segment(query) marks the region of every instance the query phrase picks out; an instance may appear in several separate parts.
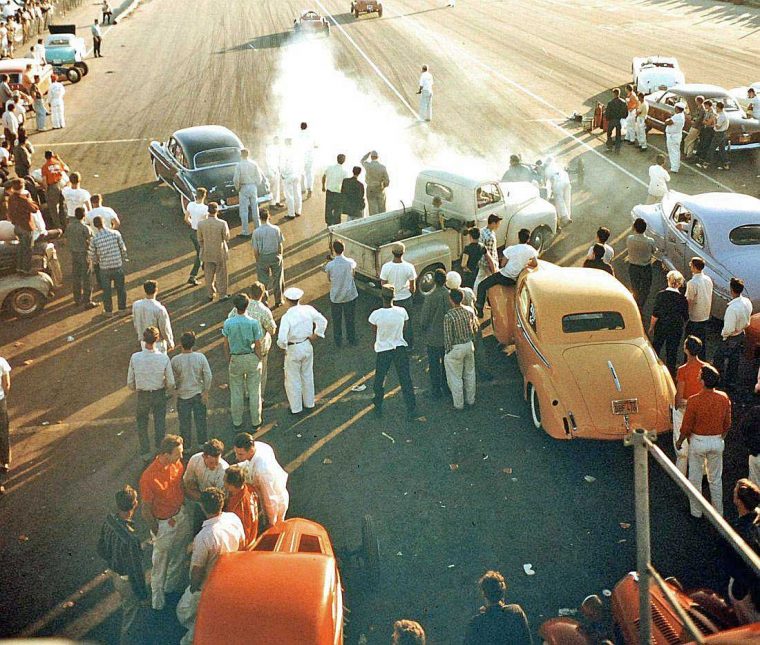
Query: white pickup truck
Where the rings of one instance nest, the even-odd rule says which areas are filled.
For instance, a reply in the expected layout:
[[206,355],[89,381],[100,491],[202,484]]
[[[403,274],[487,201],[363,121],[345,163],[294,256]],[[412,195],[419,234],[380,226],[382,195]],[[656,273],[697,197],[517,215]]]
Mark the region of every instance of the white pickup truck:
[[414,265],[418,274],[418,293],[427,294],[433,289],[433,274],[438,267],[449,271],[460,257],[467,242],[466,231],[472,226],[484,227],[490,214],[496,214],[503,218],[497,232],[498,247],[517,243],[517,232],[524,227],[531,231],[531,243],[541,253],[547,248],[557,230],[557,214],[553,205],[540,197],[538,187],[529,182],[501,182],[497,180],[480,180],[439,170],[425,170],[417,176],[413,206],[329,226],[330,246],[335,239],[344,242],[346,255],[357,261],[356,278],[359,287],[376,292],[380,287],[379,273],[383,264],[392,259],[391,246],[401,240],[406,246],[405,259]]

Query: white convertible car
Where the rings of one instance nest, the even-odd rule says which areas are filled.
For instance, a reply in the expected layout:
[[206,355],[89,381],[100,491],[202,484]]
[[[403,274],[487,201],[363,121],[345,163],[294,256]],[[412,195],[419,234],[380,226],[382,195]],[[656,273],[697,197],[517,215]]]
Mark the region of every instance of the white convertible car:
[[649,56],[647,57],[633,57],[632,62],[632,77],[634,86],[645,94],[649,94],[659,89],[666,89],[685,82],[685,78],[675,57]]

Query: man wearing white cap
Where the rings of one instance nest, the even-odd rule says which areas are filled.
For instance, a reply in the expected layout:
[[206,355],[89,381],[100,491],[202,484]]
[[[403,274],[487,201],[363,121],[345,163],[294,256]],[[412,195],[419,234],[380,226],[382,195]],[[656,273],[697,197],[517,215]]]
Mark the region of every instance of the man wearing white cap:
[[283,295],[289,308],[281,319],[277,342],[278,346],[286,352],[284,363],[285,383],[286,392],[292,414],[300,414],[304,408],[310,409],[314,407],[313,348],[311,342],[318,337],[324,338],[328,320],[312,306],[298,303],[305,293],[300,288],[292,287],[285,290]]
[[48,98],[50,103],[52,124],[53,129],[59,129],[65,127],[64,100],[64,96],[66,91],[63,85],[54,73],[51,77],[51,83],[48,92]]
[[666,140],[671,170],[674,173],[678,173],[680,168],[681,152],[681,145],[685,120],[685,103],[677,103],[675,106],[675,112],[673,116],[665,121],[666,125]]

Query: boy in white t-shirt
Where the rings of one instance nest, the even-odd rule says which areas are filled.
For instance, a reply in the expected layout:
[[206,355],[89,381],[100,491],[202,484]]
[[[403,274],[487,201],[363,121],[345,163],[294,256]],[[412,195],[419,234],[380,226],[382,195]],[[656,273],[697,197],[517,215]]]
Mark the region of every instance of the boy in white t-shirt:
[[96,194],[91,197],[92,210],[86,213],[86,222],[89,226],[93,226],[93,221],[96,216],[101,216],[105,228],[111,230],[118,229],[120,225],[120,220],[115,211],[111,208],[103,205],[103,199],[101,194]]
[[416,290],[416,284],[417,274],[414,265],[404,260],[405,245],[400,242],[392,246],[393,260],[384,264],[381,269],[380,274],[381,285],[391,285],[394,289],[395,295],[394,300],[395,304],[404,308],[408,315],[408,321],[403,332],[410,347],[414,346],[414,338],[412,322],[412,315],[413,295]]
[[195,201],[189,203],[186,208],[184,221],[190,228],[190,238],[195,250],[196,255],[187,284],[198,285],[197,276],[201,266],[200,253],[200,247],[197,236],[197,230],[199,222],[207,218],[208,214],[208,207],[205,203],[207,192],[205,188],[199,187],[196,192],[196,197]]
[[61,194],[64,200],[66,209],[67,217],[74,218],[74,212],[77,207],[84,207],[86,212],[92,210],[91,197],[89,192],[80,187],[80,174],[74,171],[70,176],[70,185],[62,189]]

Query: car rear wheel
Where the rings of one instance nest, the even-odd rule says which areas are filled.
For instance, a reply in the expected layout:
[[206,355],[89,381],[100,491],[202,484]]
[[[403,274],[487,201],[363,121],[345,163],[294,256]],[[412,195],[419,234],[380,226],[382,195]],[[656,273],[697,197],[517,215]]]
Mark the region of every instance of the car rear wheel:
[[540,256],[548,247],[550,243],[552,235],[551,229],[545,226],[540,226],[532,232],[529,244],[535,248]]
[[32,288],[24,287],[11,293],[8,300],[8,305],[11,311],[19,318],[29,318],[40,312],[45,307],[45,298],[42,293]]
[[82,76],[86,76],[89,72],[89,68],[87,64],[85,62],[81,61],[77,62],[73,65],[78,69],[79,69],[82,75]]
[[534,426],[538,429],[542,429],[542,422],[539,398],[536,390],[532,383],[528,383],[528,392],[531,409],[531,415]]
[[71,67],[66,70],[66,76],[70,83],[74,84],[79,82],[82,78],[82,74],[79,69],[75,67]]
[[434,290],[435,286],[434,277],[435,271],[439,268],[444,268],[439,264],[431,265],[425,268],[420,274],[417,280],[417,292],[424,296],[426,296]]

